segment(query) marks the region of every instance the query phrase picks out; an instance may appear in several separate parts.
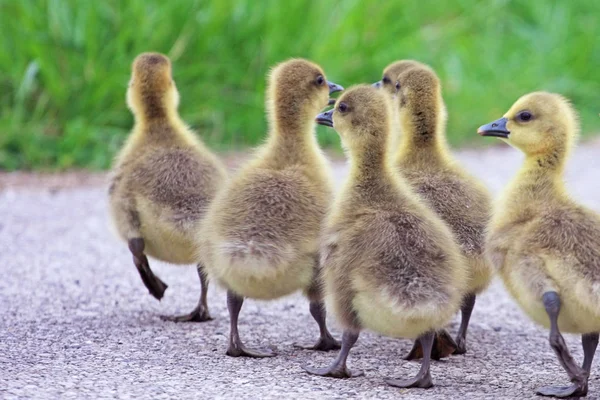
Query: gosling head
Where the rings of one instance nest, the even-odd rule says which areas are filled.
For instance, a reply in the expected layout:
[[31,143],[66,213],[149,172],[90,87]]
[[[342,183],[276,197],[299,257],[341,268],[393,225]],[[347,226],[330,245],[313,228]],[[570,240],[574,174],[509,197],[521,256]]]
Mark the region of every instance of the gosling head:
[[293,59],[284,62],[274,67],[270,74],[268,88],[267,109],[274,114],[274,119],[279,130],[299,130],[307,121],[312,124],[313,116],[330,103],[329,95],[335,92],[342,91],[343,87],[327,80],[325,74],[320,66],[303,59]]
[[403,131],[408,132],[412,132],[414,139],[418,139],[424,141],[430,141],[445,123],[447,116],[446,110],[443,102],[441,88],[441,83],[435,72],[430,68],[424,65],[407,70],[399,75],[396,79],[396,94],[400,111],[400,120],[403,126]]
[[341,137],[344,148],[352,155],[356,155],[368,153],[374,155],[382,155],[385,151],[390,129],[390,112],[388,100],[382,92],[369,85],[359,85],[353,87],[341,95],[336,102],[334,108],[326,112],[319,114],[316,118],[317,123],[334,128]]
[[383,89],[391,96],[395,95],[397,91],[396,86],[397,77],[402,73],[412,68],[416,67],[425,66],[425,65],[417,61],[411,60],[402,60],[391,63],[387,66],[383,71],[382,79],[374,83],[373,86],[379,89]]
[[132,65],[132,73],[127,92],[127,104],[134,114],[151,119],[165,117],[170,110],[174,110],[178,107],[179,97],[175,84],[172,78],[171,63],[167,57],[158,53],[143,53],[136,57]]
[[[578,116],[568,100],[560,95],[546,92],[534,92],[523,96],[516,102],[502,118],[480,127],[477,132],[483,136],[498,137],[522,151],[529,156],[540,156],[538,163],[542,166],[545,156],[551,155],[555,158],[562,156],[569,151],[576,140],[579,131]],[[546,161],[550,161],[546,156]]]

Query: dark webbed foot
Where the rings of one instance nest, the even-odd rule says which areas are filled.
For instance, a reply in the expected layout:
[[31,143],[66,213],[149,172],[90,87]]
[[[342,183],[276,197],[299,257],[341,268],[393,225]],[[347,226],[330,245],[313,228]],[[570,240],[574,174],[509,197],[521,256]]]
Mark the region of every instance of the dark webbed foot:
[[308,345],[294,344],[294,347],[301,349],[308,350],[324,351],[325,352],[335,350],[339,350],[341,347],[341,343],[333,338],[330,334],[329,336],[319,338],[316,344]]
[[391,386],[403,388],[429,388],[433,386],[432,379],[430,373],[430,360],[436,333],[432,332],[421,335],[417,340],[420,344],[423,357],[420,370],[414,378],[408,379],[396,379],[390,378],[384,379],[386,383]]
[[467,350],[466,345],[466,338],[460,337],[460,336],[456,338],[456,350],[452,353],[455,355],[460,355],[465,354]]
[[164,293],[168,287],[168,285],[164,283],[161,279],[154,275],[148,268],[148,271],[150,271],[150,274],[143,274],[141,271],[140,274],[145,285],[149,291],[149,293],[159,301],[164,297]]
[[[448,357],[456,352],[457,345],[445,329],[437,332],[435,336],[431,353],[431,358],[435,360],[439,360],[442,358]],[[418,338],[414,343],[410,352],[404,359],[409,361],[423,358],[424,354],[421,342]]]
[[277,356],[275,352],[269,349],[252,349],[248,348],[240,342],[233,346],[230,345],[226,353],[228,356],[235,357],[240,357],[263,358],[272,357]]
[[410,351],[408,355],[403,358],[405,360],[410,361],[418,359],[421,359],[423,356],[423,352],[421,344],[419,340],[417,338],[413,344],[413,346]]
[[155,275],[150,268],[148,260],[144,252],[145,244],[142,238],[129,239],[128,246],[133,256],[133,260],[136,267],[144,284],[152,296],[159,300],[161,300],[168,285]]
[[305,371],[313,375],[317,375],[325,377],[342,378],[342,379],[363,376],[365,372],[361,371],[351,371],[345,366],[336,365],[335,363],[329,367],[325,368],[313,368],[306,366],[301,366]]
[[411,379],[400,379],[386,378],[385,381],[388,385],[401,388],[422,388],[426,389],[432,387],[433,383],[429,371],[425,376],[421,377],[415,377]]
[[328,330],[326,324],[326,313],[323,303],[316,301],[310,301],[310,313],[318,324],[320,332],[320,337],[316,344],[312,345],[304,345],[294,344],[294,347],[307,350],[328,351],[341,349],[341,343],[334,338]]
[[328,368],[313,368],[305,366],[301,367],[308,373],[321,376],[339,378],[350,378],[364,375],[363,371],[352,371],[347,368],[346,362],[350,351],[358,339],[360,333],[347,330],[343,332],[341,350],[334,362]]
[[456,343],[446,330],[437,331],[434,341],[431,358],[438,360],[442,358],[448,357],[456,352],[457,348],[457,344]]
[[187,314],[178,316],[160,316],[160,318],[166,321],[179,322],[204,322],[213,320],[208,310],[203,307],[199,305],[191,312]]
[[587,381],[586,383],[573,384],[569,386],[547,386],[537,389],[536,394],[543,396],[562,398],[573,397],[582,397],[587,395],[588,389]]
[[213,319],[210,314],[207,302],[208,280],[203,271],[202,265],[198,264],[197,270],[201,285],[201,291],[199,300],[197,305],[191,313],[179,316],[161,316],[161,319],[176,322],[205,322]]

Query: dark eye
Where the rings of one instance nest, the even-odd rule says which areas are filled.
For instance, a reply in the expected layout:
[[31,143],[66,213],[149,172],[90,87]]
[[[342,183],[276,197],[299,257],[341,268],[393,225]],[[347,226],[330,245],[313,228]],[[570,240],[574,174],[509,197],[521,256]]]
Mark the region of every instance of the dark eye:
[[399,81],[397,81],[395,86],[396,90],[400,90],[401,86]]
[[319,75],[316,79],[316,81],[315,81],[317,85],[323,85],[323,84],[325,81],[324,77],[321,75]]
[[340,112],[345,113],[348,109],[348,107],[346,103],[343,102],[339,104],[338,109]]
[[533,116],[530,112],[526,111],[522,111],[524,112],[520,112],[517,116],[517,118],[519,121],[526,122],[530,121],[533,117]]
[[387,84],[391,83],[391,81],[387,76],[383,76],[382,80],[383,84]]

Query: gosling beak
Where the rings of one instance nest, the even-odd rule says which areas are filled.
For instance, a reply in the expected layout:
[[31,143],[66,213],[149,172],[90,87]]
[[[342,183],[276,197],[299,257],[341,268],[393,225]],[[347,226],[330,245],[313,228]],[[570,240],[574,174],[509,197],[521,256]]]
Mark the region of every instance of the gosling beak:
[[[342,86],[329,81],[327,81],[328,86],[330,95],[336,92],[339,92],[344,90],[344,88]],[[328,101],[328,105],[332,105],[335,104],[336,100],[337,99],[331,98]]]
[[378,81],[372,84],[371,86],[377,89],[381,88],[382,84],[381,80],[379,81]]
[[329,89],[329,94],[335,93],[336,92],[343,91],[344,89],[342,86],[329,81],[327,82]]
[[320,125],[328,126],[329,127],[333,127],[333,121],[332,117],[334,110],[334,109],[329,110],[329,111],[321,113],[316,116],[315,121]]
[[482,136],[488,136],[493,137],[506,138],[505,139],[509,137],[510,131],[506,129],[506,124],[508,121],[508,119],[504,117],[488,124],[484,125],[479,128],[477,132]]

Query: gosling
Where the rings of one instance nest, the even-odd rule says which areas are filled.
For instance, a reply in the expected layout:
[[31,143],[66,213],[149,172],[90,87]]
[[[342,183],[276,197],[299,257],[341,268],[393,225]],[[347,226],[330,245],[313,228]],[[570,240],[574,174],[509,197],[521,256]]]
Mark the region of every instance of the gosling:
[[206,260],[207,273],[226,289],[230,319],[229,356],[269,357],[276,355],[271,349],[250,349],[243,344],[238,333],[238,317],[245,298],[273,300],[303,289],[310,302],[310,311],[320,328],[320,340],[311,349],[326,351],[340,348],[339,343],[328,332],[318,277],[319,232],[332,198],[333,184],[329,165],[316,140],[314,116],[329,103],[329,94],[344,88],[327,81],[323,70],[317,65],[303,59],[292,59],[276,66],[270,74],[267,95],[267,112],[270,128],[267,142],[252,160],[245,165],[213,203],[198,235],[199,258]]
[[[484,291],[489,285],[493,276],[493,268],[484,256],[485,228],[490,221],[491,196],[485,186],[461,167],[451,153],[446,143],[445,130],[447,115],[443,100],[440,80],[430,67],[414,61],[401,61],[386,67],[381,87],[394,99],[400,122],[400,143],[395,156],[395,165],[419,196],[448,224],[460,246],[469,270],[467,289],[461,308],[461,323],[455,341],[444,330],[438,333],[432,358],[437,359],[450,355],[466,353],[466,339],[468,326],[477,295]],[[421,358],[421,350],[416,342],[407,359]],[[398,76],[389,78],[396,71]]]
[[[584,396],[588,393],[588,380],[599,337],[600,323],[600,215],[576,203],[567,193],[563,182],[564,168],[579,131],[577,115],[570,103],[560,95],[543,92],[536,92],[521,97],[501,119],[478,128],[479,134],[499,138],[525,153],[525,160],[520,170],[504,191],[496,205],[486,242],[488,257],[499,272],[508,290],[528,315],[536,322],[550,329],[549,343],[569,377],[572,385],[543,387],[536,390],[539,395],[559,397]],[[560,331],[581,334],[584,358],[580,368],[571,356]]]
[[449,229],[434,212],[424,206],[395,168],[388,156],[392,112],[386,95],[371,86],[362,85],[353,88],[342,95],[332,110],[317,116],[317,123],[337,129],[350,162],[350,174],[337,196],[326,222],[321,252],[321,265],[327,304],[344,328],[341,352],[331,366],[323,369],[304,367],[311,374],[341,378],[349,378],[363,373],[350,371],[346,365],[349,352],[358,339],[360,331],[365,328],[393,337],[418,338],[423,347],[423,359],[420,370],[413,379],[386,379],[389,385],[405,388],[411,387],[428,388],[433,385],[430,373],[430,357],[436,331],[446,325],[459,308],[467,276],[465,263]]
[[[190,264],[196,261],[194,236],[197,224],[202,219],[209,204],[227,177],[226,170],[218,158],[210,152],[181,119],[177,111],[179,95],[172,77],[170,60],[165,55],[154,53],[145,53],[138,56],[133,63],[132,75],[127,92],[127,103],[135,118],[135,125],[126,143],[115,160],[109,191],[110,214],[119,237],[127,242],[135,265],[145,286],[156,299],[161,300],[168,286],[153,273],[148,262],[147,255],[172,264]],[[164,318],[176,321],[206,321],[211,319],[207,303],[208,282],[201,264],[197,264],[197,270],[201,285],[201,295],[197,306],[190,314]]]

